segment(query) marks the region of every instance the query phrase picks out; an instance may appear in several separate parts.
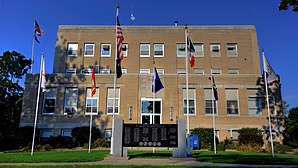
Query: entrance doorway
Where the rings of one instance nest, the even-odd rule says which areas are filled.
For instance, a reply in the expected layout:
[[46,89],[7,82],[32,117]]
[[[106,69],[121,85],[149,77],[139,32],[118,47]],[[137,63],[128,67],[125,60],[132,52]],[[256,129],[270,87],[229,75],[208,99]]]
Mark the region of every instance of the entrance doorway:
[[[160,98],[153,99],[155,100],[154,102],[152,98],[141,98],[141,124],[161,124],[162,118],[161,119],[162,110],[161,112],[162,106],[162,102]],[[155,109],[153,113],[153,108]]]

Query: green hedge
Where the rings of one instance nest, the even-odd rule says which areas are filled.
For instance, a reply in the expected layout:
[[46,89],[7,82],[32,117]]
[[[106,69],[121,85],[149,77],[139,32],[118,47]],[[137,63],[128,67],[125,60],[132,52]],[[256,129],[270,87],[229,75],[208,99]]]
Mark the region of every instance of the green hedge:
[[[213,148],[213,141],[214,143],[213,136],[213,129],[211,128],[197,128],[193,129],[191,133],[193,134],[197,134],[199,138],[200,148],[203,149],[208,149],[212,150]],[[218,140],[217,141],[218,143]]]
[[[88,126],[84,126],[82,127],[76,127],[72,129],[72,136],[75,140],[75,145],[80,147],[84,146],[84,143],[88,143],[89,141],[90,127]],[[100,132],[98,128],[92,127],[92,132],[91,130],[92,135],[91,138],[91,142],[93,142],[97,139],[100,138]]]

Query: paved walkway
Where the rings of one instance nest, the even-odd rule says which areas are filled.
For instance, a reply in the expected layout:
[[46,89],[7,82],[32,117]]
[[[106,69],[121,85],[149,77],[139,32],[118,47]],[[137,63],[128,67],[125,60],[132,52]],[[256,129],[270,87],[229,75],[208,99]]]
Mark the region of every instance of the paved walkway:
[[147,165],[166,166],[170,165],[175,166],[196,166],[194,167],[209,166],[230,167],[248,167],[279,168],[285,168],[283,167],[290,168],[298,168],[298,165],[258,165],[236,164],[229,164],[217,163],[199,162],[194,160],[196,159],[192,158],[188,158],[178,159],[174,158],[168,159],[142,159],[136,158],[126,159],[122,159],[110,157],[106,157],[104,160],[95,162],[74,162],[68,163],[70,162],[64,163],[0,163],[0,166],[13,166],[11,165],[23,166],[27,165],[34,166],[53,166],[74,165],[138,165],[143,166]]

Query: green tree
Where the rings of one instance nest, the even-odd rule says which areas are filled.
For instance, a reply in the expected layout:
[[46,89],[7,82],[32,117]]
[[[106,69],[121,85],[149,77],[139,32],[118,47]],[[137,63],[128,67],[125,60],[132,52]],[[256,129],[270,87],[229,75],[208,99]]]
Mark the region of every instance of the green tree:
[[285,130],[283,132],[284,140],[283,138],[283,143],[286,145],[290,146],[294,148],[298,148],[298,107],[297,107],[290,109],[288,117],[285,118]]
[[0,149],[7,149],[11,148],[15,144],[12,140],[16,139],[16,136],[19,125],[22,104],[23,88],[18,83],[31,67],[31,60],[26,60],[25,56],[15,51],[10,52],[6,50],[0,58]]
[[291,10],[295,12],[297,12],[298,10],[298,0],[280,0],[279,8],[280,12],[282,10],[288,10],[289,7],[293,7],[292,8]]

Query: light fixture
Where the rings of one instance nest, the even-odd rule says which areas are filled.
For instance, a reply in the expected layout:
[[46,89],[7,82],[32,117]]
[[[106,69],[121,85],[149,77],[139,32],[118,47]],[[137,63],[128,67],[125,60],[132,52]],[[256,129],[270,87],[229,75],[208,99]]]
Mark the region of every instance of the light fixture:
[[173,121],[173,107],[170,107],[170,121]]
[[133,111],[132,106],[129,106],[128,110],[129,114],[129,120],[132,120],[132,109]]

